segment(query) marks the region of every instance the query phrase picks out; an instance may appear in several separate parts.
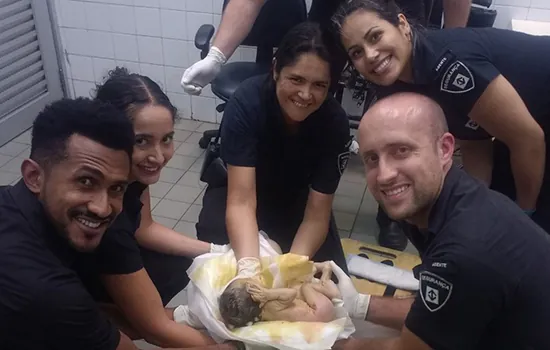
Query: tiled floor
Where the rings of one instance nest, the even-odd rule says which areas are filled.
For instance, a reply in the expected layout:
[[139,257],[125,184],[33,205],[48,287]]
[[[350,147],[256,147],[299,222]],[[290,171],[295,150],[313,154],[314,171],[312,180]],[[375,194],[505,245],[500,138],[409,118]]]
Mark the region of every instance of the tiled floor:
[[[215,128],[213,124],[184,119],[178,122],[175,136],[176,150],[174,156],[162,173],[160,182],[151,186],[153,216],[161,223],[182,233],[192,236],[196,235],[195,226],[202,204],[202,197],[205,185],[199,179],[199,173],[203,158],[203,151],[198,145],[198,141],[202,135],[203,131]],[[375,221],[377,205],[366,188],[366,183],[363,171],[363,166],[359,157],[352,155],[347,168],[343,176],[335,197],[333,207],[338,227],[342,237],[351,238],[370,243],[375,243],[378,228]],[[27,131],[0,148],[0,185],[12,184],[20,178],[20,162],[30,154],[30,131]],[[415,251],[410,244],[407,250]]]

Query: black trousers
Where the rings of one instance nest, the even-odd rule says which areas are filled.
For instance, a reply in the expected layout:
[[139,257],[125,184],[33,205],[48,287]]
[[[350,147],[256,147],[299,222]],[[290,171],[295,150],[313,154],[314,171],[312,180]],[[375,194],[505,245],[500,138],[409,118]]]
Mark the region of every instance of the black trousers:
[[[198,223],[196,224],[197,238],[201,240],[218,244],[228,244],[229,240],[226,227],[225,220],[227,193],[227,187],[221,187],[213,188],[207,187],[203,199],[203,208],[200,213]],[[259,229],[264,231],[273,240],[279,244],[284,253],[289,252],[295,235],[302,220],[304,211],[299,209],[305,207],[305,203],[299,203],[293,206],[291,210],[285,211],[288,215],[271,212],[268,213],[258,212],[258,223]],[[348,274],[347,265],[336,224],[333,216],[331,216],[328,233],[324,243],[318,251],[311,259],[317,262],[332,260]]]

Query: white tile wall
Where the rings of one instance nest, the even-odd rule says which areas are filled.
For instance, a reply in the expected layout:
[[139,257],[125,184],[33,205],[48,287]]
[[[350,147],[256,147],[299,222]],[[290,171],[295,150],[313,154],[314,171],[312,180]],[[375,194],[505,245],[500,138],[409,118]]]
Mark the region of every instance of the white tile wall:
[[495,27],[510,29],[511,19],[533,20],[538,21],[546,21],[550,22],[550,0],[493,0],[493,8],[498,11],[497,18],[495,22]]
[[[95,82],[100,82],[108,70],[118,65],[124,66],[132,71],[147,75],[160,84],[174,103],[180,110],[182,117],[206,121],[220,121],[221,115],[214,110],[218,102],[208,87],[200,97],[192,97],[184,93],[179,84],[181,77],[186,68],[201,58],[193,42],[196,30],[204,23],[210,23],[217,27],[220,21],[223,0],[55,0],[57,20],[60,27],[64,60],[64,68],[68,76],[69,91],[75,96],[90,96]],[[494,7],[498,12],[495,27],[508,28],[512,18],[550,21],[550,0],[494,0]],[[240,47],[230,61],[252,61],[256,57],[254,48]],[[361,111],[347,95],[344,100],[344,107],[350,111]],[[309,6],[312,0],[306,0]]]

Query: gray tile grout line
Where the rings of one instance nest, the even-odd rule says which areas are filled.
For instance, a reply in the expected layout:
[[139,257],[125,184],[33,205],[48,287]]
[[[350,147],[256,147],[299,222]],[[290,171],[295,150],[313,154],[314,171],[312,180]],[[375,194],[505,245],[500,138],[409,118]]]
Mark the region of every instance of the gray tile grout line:
[[353,230],[354,231],[357,220],[360,213],[361,207],[365,198],[365,194],[367,190],[367,186],[365,182],[365,186],[363,194],[361,198],[360,204],[355,215],[351,230],[350,231],[350,239],[353,234]]

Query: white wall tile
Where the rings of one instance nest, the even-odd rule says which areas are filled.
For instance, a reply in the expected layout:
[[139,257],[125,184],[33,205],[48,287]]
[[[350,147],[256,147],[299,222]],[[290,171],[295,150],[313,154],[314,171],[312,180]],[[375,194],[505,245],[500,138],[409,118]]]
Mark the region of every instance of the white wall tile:
[[115,59],[114,50],[112,35],[110,32],[88,31],[88,40],[87,44],[92,56],[97,57]]
[[87,28],[91,30],[107,31],[111,31],[111,27],[110,23],[109,16],[106,15],[110,9],[110,5],[106,4],[86,2],[87,3],[82,3],[85,7],[86,16]]
[[160,1],[158,0],[134,0],[134,5],[137,6],[150,7],[154,7],[158,8],[160,5]]
[[494,9],[497,10],[497,17],[494,24],[494,27],[508,29],[510,28],[512,18],[513,19],[523,19],[523,20],[527,18],[528,11],[527,7],[503,6],[494,6]]
[[183,90],[180,84],[181,78],[183,74],[184,68],[170,67],[165,66],[164,69],[165,69],[166,89],[169,92],[183,93]]
[[188,11],[192,12],[196,12],[209,13],[209,14],[213,13],[213,5],[212,0],[187,0],[186,9]]
[[111,5],[109,8],[109,12],[105,14],[109,19],[111,30],[116,33],[131,34],[136,34],[136,25],[135,21],[134,8],[127,6]]
[[162,41],[163,45],[164,59],[164,64],[168,66],[179,67],[188,67],[187,42],[182,40],[167,39],[165,37]]
[[69,55],[68,58],[69,66],[70,64],[72,74],[71,78],[74,79],[87,81],[94,82],[94,73],[92,63],[92,58],[87,56]]
[[63,27],[82,28],[86,28],[86,23],[85,8],[84,3],[77,1],[63,0],[58,2],[59,9],[61,17],[60,20],[60,25]]
[[531,3],[530,7],[533,8],[550,9],[550,1],[548,0],[531,0]]
[[107,76],[109,71],[114,69],[116,66],[116,61],[112,59],[94,58],[92,59],[93,65],[93,67],[95,82],[98,83],[102,82]]
[[167,94],[170,100],[178,110],[178,113],[181,118],[190,119],[192,118],[191,111],[191,96],[187,94],[183,93],[178,93],[168,92]]
[[213,13],[216,14],[222,14],[224,0],[212,0],[213,6],[212,4],[213,9]]
[[139,63],[135,62],[127,61],[117,60],[117,66],[123,67],[127,69],[131,73],[135,73],[140,74],[141,72],[140,66]]
[[135,35],[113,33],[113,42],[115,53],[116,59],[120,60],[135,61],[139,61],[138,51],[137,38]]
[[213,23],[212,23],[216,30],[217,31],[221,23],[221,17],[223,16],[216,14],[214,14],[213,17]]
[[187,24],[186,12],[173,10],[162,9],[161,12],[162,32],[162,36],[165,38],[179,39],[183,40],[187,39],[187,29],[186,22]]
[[143,63],[147,63],[163,65],[164,61],[163,56],[162,42],[162,38],[155,38],[151,37],[137,36],[138,45],[139,61]]
[[186,0],[161,0],[160,3],[160,8],[165,9],[183,10],[182,11],[186,10]]
[[139,35],[151,36],[160,37],[162,33],[160,18],[160,11],[158,8],[136,7],[135,10],[136,32]]
[[530,8],[528,12],[527,18],[528,20],[539,21],[550,22],[550,9],[546,9]]
[[215,100],[214,98],[198,96],[191,96],[191,102],[193,119],[209,122],[216,122]]
[[62,30],[63,36],[65,39],[65,45],[64,49],[70,54],[84,55],[86,56],[90,55],[89,45],[87,44],[88,40],[88,31],[83,29],[63,28]]
[[194,40],[195,35],[200,26],[204,24],[213,24],[213,16],[212,14],[192,12],[187,11],[187,40]]
[[101,2],[111,4],[117,4],[122,5],[133,6],[134,4],[134,0],[93,0],[96,2]]
[[75,93],[75,97],[80,97],[93,98],[94,94],[95,84],[91,82],[85,81],[73,80],[73,84]]
[[201,54],[200,50],[195,47],[194,42],[195,41],[187,41],[187,50],[188,60],[189,66],[190,66],[200,60],[200,54]]
[[164,67],[161,65],[157,65],[141,63],[140,62],[141,74],[147,76],[154,81],[160,86],[164,92],[166,88],[165,77]]
[[514,6],[521,7],[529,7],[530,5],[530,1],[532,0],[494,0],[493,3],[495,5]]

